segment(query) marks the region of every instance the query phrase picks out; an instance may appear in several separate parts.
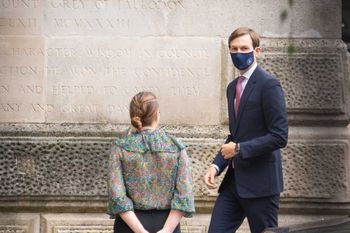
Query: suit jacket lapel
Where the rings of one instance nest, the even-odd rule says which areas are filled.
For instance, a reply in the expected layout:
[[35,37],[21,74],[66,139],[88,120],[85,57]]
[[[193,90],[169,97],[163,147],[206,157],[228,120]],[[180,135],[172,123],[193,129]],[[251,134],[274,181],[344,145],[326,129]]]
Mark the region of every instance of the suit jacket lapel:
[[[231,90],[228,90],[228,101],[229,101],[228,105],[229,109],[228,108],[229,115],[232,115],[228,117],[230,118],[231,116],[236,122],[235,109],[234,104],[236,92],[236,85],[238,80],[237,77],[234,81],[233,85],[230,86]],[[233,123],[232,121],[231,125]]]

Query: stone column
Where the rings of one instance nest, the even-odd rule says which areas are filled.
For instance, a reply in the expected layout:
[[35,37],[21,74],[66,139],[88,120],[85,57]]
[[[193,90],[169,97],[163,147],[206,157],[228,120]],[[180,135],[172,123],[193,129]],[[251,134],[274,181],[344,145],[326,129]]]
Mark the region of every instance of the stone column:
[[[107,164],[109,149],[115,138],[121,136],[129,126],[128,105],[132,96],[142,90],[154,91],[160,101],[162,128],[180,138],[187,144],[193,167],[195,184],[197,213],[193,219],[184,219],[182,223],[183,232],[206,232],[217,192],[207,190],[203,183],[204,174],[228,132],[226,85],[237,76],[228,55],[227,38],[237,26],[249,26],[262,35],[262,52],[259,63],[281,80],[286,96],[289,118],[290,132],[288,145],[283,151],[285,190],[282,195],[280,218],[281,225],[304,222],[348,213],[350,209],[349,166],[350,129],[348,125],[350,108],[349,57],[345,45],[341,40],[341,0],[276,0],[254,1],[222,0],[0,0],[0,230],[42,233],[57,232],[111,232],[113,222],[105,215]],[[246,222],[240,232],[247,232]]]

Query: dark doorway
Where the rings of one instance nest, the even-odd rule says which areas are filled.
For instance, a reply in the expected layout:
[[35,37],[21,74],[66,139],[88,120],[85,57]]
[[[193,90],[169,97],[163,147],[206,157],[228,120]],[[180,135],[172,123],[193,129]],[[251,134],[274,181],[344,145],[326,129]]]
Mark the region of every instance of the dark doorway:
[[347,45],[349,53],[350,51],[350,1],[348,0],[342,0],[342,39]]

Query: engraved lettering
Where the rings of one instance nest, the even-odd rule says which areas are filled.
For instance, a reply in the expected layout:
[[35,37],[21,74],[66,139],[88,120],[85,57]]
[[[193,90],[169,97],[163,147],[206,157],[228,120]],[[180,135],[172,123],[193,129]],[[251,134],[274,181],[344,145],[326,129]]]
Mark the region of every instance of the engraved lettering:
[[199,69],[195,70],[193,70],[193,68],[184,67],[186,68],[181,67],[175,68],[177,67],[136,67],[133,71],[136,77],[141,78],[152,78],[156,77],[163,78],[175,78],[179,79],[198,78],[203,78],[203,75],[206,70],[206,67],[204,71]]
[[119,90],[120,88],[116,86],[105,86],[104,85],[103,90],[104,95],[115,95],[120,94],[121,90]]
[[60,28],[66,28],[70,26],[70,24],[71,20],[69,19],[58,18],[54,18],[54,22],[57,27]]
[[81,95],[90,95],[94,94],[94,86],[70,86],[62,85],[60,86],[53,86],[52,88],[52,92],[54,96],[58,96],[58,95],[62,96]]
[[160,87],[153,86],[155,87],[147,86],[140,86],[138,87],[134,87],[134,92],[137,93],[143,91],[148,91],[152,92],[156,94],[159,94],[160,92]]
[[60,111],[63,113],[97,113],[97,107],[96,105],[92,105],[76,104],[65,104],[67,105],[63,105],[60,107]]
[[50,5],[54,8],[72,9],[83,9],[85,7],[84,2],[85,1],[79,0],[51,0],[50,3]]
[[129,107],[126,105],[114,105],[108,104],[110,105],[107,105],[106,109],[108,113],[128,113],[129,111]]
[[0,111],[7,112],[19,112],[21,108],[22,103],[0,103]]
[[105,71],[104,74],[113,77],[111,78],[124,77],[126,76],[126,68],[124,67],[105,67]]
[[130,27],[130,20],[128,19],[123,19],[117,18],[119,19],[106,19],[107,25],[104,27],[114,29],[120,28],[127,29],[131,28]]
[[71,78],[79,77],[86,78],[101,78],[102,76],[97,74],[99,73],[97,72],[103,72],[100,67],[82,66],[84,67],[78,66],[68,66],[64,67],[55,66],[51,67],[48,67],[48,74],[56,76],[63,76],[63,75],[67,76],[67,75]]
[[182,1],[180,0],[170,0],[166,1],[162,0],[118,0],[118,7],[119,9],[140,10],[158,10],[169,9],[171,10],[176,8],[180,8],[185,9]]
[[146,49],[141,49],[143,50],[140,50],[142,56],[145,57],[152,58],[153,56],[152,52],[151,51]]
[[76,57],[78,56],[77,51],[75,48],[50,48],[46,49],[47,56],[64,57]]
[[6,48],[0,47],[0,56],[37,56],[43,56],[45,55],[44,51],[40,48]]
[[50,104],[30,104],[31,108],[34,112],[53,112],[54,110],[54,105]]
[[95,2],[95,6],[98,10],[99,9],[106,7],[107,3],[107,0],[96,0]]
[[40,94],[43,93],[43,87],[39,85],[20,85],[20,91],[24,93],[36,94]]
[[164,58],[208,58],[209,56],[207,51],[203,49],[165,49],[157,52],[157,57]]
[[0,0],[0,8],[6,8],[4,9],[13,8],[26,8],[24,9],[33,8],[37,8],[39,0]]
[[5,66],[0,66],[0,76],[8,76],[25,75],[37,75],[38,73],[38,68],[35,66],[7,66],[3,65]]
[[92,19],[84,18],[76,18],[72,19],[64,18],[66,19],[58,18],[54,18],[54,22],[57,27],[60,28],[77,27],[77,28],[93,30],[94,29],[129,29],[130,27],[130,20],[125,18],[96,18]]
[[32,28],[37,27],[37,22],[36,18],[8,18],[0,17],[0,27],[20,28]]
[[49,66],[51,67],[47,67],[47,69],[48,75],[53,76],[62,76],[64,74],[64,70],[60,67],[56,66]]
[[9,86],[7,85],[0,85],[0,94],[7,93],[9,93]]
[[171,87],[171,95],[174,96],[199,96],[200,94],[200,88],[198,87]]
[[131,49],[125,48],[127,49],[112,49],[106,48],[108,49],[102,48],[87,48],[84,50],[86,55],[90,57],[100,57],[115,58],[129,56],[129,57],[133,55],[133,50]]

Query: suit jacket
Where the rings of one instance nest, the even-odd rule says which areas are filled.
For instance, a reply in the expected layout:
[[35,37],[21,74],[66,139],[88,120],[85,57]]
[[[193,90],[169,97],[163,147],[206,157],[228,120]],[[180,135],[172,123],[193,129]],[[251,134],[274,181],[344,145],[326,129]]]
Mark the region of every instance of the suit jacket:
[[[234,169],[233,169],[236,188],[238,195],[243,198],[254,198],[275,195],[283,191],[283,182],[281,158],[280,148],[285,147],[287,143],[288,135],[288,124],[287,115],[283,91],[279,81],[272,75],[263,69],[258,65],[248,81],[242,95],[238,111],[238,117],[235,116],[234,109],[234,102],[237,79],[233,80],[227,87],[227,92],[230,134],[228,136],[226,142],[232,141],[240,144],[240,151],[237,155],[233,157]],[[225,160],[219,151],[213,162],[220,168],[219,175],[231,162],[231,160]],[[226,185],[228,185],[232,167],[231,165],[220,187],[219,192]]]

